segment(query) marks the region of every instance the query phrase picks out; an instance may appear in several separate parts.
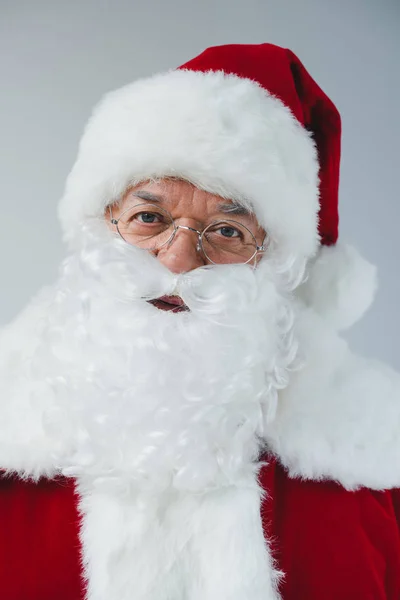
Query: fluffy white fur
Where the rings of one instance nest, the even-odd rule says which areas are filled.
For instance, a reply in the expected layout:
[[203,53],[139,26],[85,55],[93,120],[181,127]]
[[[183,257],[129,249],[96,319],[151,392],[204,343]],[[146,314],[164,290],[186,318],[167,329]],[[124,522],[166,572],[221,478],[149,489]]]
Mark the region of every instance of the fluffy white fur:
[[38,348],[42,342],[47,312],[54,296],[53,288],[45,288],[11,324],[3,328],[0,333],[0,468],[17,472],[22,476],[29,476],[36,479],[42,476],[53,476],[56,472],[56,461],[53,453],[57,445],[54,440],[48,437],[43,424],[43,415],[48,406],[49,396],[41,394],[46,385],[32,369],[32,357],[37,354]]
[[[0,464],[25,475],[58,471],[77,478],[82,498],[83,526],[82,533],[89,600],[129,600],[133,597],[151,600],[218,598],[269,600],[277,599],[275,574],[263,536],[260,513],[260,491],[257,483],[258,459],[265,424],[274,417],[279,389],[287,385],[298,349],[292,334],[294,319],[290,290],[302,275],[302,263],[266,261],[256,270],[247,265],[204,268],[179,276],[173,275],[147,252],[128,246],[100,224],[98,231],[86,229],[84,247],[68,259],[34,335],[38,337],[23,361],[26,375],[24,387],[18,386],[18,370],[2,383],[0,413],[3,422],[13,422],[14,443],[7,433]],[[158,310],[143,300],[159,296],[177,289],[191,311],[172,315]],[[45,463],[30,456],[30,443],[37,443],[49,453]],[[33,436],[28,423],[33,415],[36,426]],[[19,413],[8,403],[18,398]]]
[[141,80],[108,94],[96,108],[88,123],[81,141],[77,160],[68,179],[60,207],[60,216],[66,238],[72,246],[76,246],[81,224],[90,217],[103,215],[104,208],[110,201],[118,199],[130,184],[154,177],[175,176],[188,180],[201,188],[227,198],[235,199],[254,209],[261,223],[281,248],[305,257],[313,254],[318,246],[317,217],[319,208],[318,195],[318,165],[315,147],[311,137],[282,102],[265,91],[256,82],[219,72],[204,73],[178,70]]
[[[59,282],[3,333],[0,344],[0,465],[23,476],[51,475],[57,471],[77,478],[81,496],[82,526],[85,572],[88,582],[88,600],[215,600],[277,600],[277,577],[263,537],[260,514],[261,493],[256,482],[261,450],[273,451],[294,476],[335,479],[350,489],[364,484],[377,489],[400,485],[400,376],[384,366],[353,356],[330,324],[291,293],[303,278],[304,263],[272,250],[255,271],[246,265],[203,268],[181,276],[173,275],[147,253],[124,244],[101,225],[86,227],[83,246],[66,260]],[[144,301],[177,290],[192,311],[173,315],[159,311]]]
[[274,570],[263,535],[260,519],[260,494],[253,476],[241,484],[199,494],[180,493],[173,490],[162,496],[131,492],[124,495],[80,486],[83,521],[82,537],[89,599],[94,600],[162,600],[219,600],[224,597],[233,600],[278,600],[277,585],[279,574]]
[[355,355],[349,349],[347,343],[336,334],[331,325],[311,310],[301,312],[296,322],[295,331],[301,350],[303,361],[303,368],[294,374],[289,386],[280,393],[275,421],[267,425],[265,433],[266,447],[272,449],[293,476],[317,480],[336,480],[349,490],[364,486],[379,490],[400,486],[400,374],[378,361],[365,359]]
[[321,246],[316,256],[310,260],[307,280],[302,284],[297,292],[307,305],[311,307],[337,330],[343,330],[350,327],[363,316],[373,302],[377,286],[377,278],[376,267],[363,258],[355,248],[347,244],[340,243],[335,246]]

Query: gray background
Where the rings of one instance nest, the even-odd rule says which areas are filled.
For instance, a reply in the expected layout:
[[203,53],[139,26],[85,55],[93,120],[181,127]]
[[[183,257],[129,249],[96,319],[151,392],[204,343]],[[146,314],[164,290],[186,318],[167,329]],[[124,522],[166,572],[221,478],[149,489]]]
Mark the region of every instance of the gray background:
[[74,160],[81,131],[92,107],[103,93],[140,77],[182,64],[210,45],[229,43],[258,43],[268,41],[291,48],[297,54],[320,85],[336,103],[342,115],[344,128],[341,187],[341,238],[354,243],[364,255],[379,267],[380,289],[373,309],[348,334],[352,347],[359,352],[382,359],[400,369],[399,313],[400,291],[398,231],[400,212],[398,197],[399,145],[399,116],[400,0],[203,0],[195,2],[188,0],[82,0],[0,0],[0,63],[2,87],[0,97],[0,191],[1,213],[0,238],[0,325],[10,320],[28,301],[40,286],[53,280],[64,253],[56,216],[56,206],[67,174]]

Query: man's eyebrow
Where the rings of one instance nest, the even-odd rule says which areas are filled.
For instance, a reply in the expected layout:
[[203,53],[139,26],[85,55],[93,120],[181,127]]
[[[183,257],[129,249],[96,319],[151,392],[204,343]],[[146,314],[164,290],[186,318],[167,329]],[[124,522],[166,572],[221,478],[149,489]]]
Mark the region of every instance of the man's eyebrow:
[[133,196],[137,197],[143,200],[151,202],[161,202],[165,200],[162,196],[143,190],[138,190],[133,192]]
[[248,216],[251,215],[251,211],[244,206],[238,203],[223,203],[218,205],[217,208],[218,212],[234,215]]
[[[251,211],[242,205],[236,202],[225,202],[227,203],[222,203],[217,206],[217,212],[223,213],[231,215],[243,216],[247,216],[251,215]],[[153,202],[157,203],[165,201],[165,198],[161,195],[156,194],[143,190],[138,190],[133,192],[133,196],[137,197],[141,199],[149,202]]]

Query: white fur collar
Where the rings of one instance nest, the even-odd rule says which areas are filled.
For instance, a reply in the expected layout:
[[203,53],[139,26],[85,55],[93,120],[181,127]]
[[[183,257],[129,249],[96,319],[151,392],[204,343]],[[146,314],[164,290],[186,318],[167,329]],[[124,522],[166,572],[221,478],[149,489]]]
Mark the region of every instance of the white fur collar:
[[266,437],[267,445],[288,469],[291,476],[317,480],[325,479],[336,480],[348,489],[364,486],[376,489],[392,488],[400,486],[400,375],[386,365],[374,360],[368,360],[355,355],[350,351],[346,342],[340,338],[327,322],[310,309],[303,313],[297,324],[297,331],[304,358],[304,367],[293,375],[291,383],[280,395],[276,419],[267,426]]

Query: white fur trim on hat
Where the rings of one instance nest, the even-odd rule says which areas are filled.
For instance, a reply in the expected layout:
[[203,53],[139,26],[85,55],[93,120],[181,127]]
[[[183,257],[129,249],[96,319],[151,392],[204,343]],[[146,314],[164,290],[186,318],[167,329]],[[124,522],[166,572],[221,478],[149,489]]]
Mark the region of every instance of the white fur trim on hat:
[[355,248],[346,244],[338,244],[330,247],[321,246],[316,256],[310,263],[307,281],[298,290],[299,296],[331,325],[335,330],[343,330],[350,327],[363,316],[373,302],[377,286],[377,280],[376,267],[363,258]]
[[155,177],[175,177],[186,179],[206,191],[239,201],[253,208],[261,224],[282,248],[299,256],[311,256],[319,243],[317,219],[319,207],[318,194],[318,162],[314,141],[285,105],[253,81],[220,72],[199,72],[179,70],[141,80],[108,94],[96,108],[84,132],[77,160],[69,176],[59,212],[65,237],[71,243],[79,230],[79,225],[88,218],[101,216],[106,206],[120,197],[129,185]]

